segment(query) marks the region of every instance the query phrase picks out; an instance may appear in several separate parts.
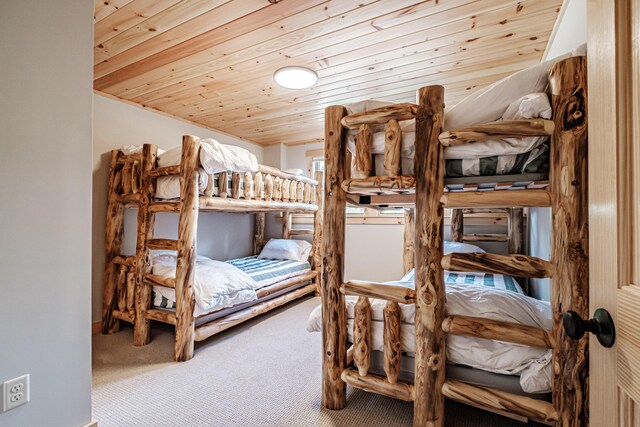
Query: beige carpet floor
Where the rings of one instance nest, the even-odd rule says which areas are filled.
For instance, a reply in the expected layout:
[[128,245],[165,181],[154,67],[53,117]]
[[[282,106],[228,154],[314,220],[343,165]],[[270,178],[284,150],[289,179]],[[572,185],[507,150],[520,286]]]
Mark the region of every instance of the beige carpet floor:
[[[172,363],[173,335],[171,328],[154,325],[152,343],[140,348],[132,346],[132,328],[127,328],[111,336],[95,335],[93,342],[93,416],[101,427],[168,426],[175,427],[190,426],[307,426],[338,427],[345,426],[372,427],[411,426],[413,406],[404,402],[349,388],[346,409],[334,412],[322,408],[320,402],[321,391],[320,334],[310,334],[305,329],[307,316],[319,303],[319,298],[307,298],[291,304],[213,337],[203,343],[197,343],[195,357],[187,363]],[[447,401],[447,426],[520,426],[525,425],[484,411]]]

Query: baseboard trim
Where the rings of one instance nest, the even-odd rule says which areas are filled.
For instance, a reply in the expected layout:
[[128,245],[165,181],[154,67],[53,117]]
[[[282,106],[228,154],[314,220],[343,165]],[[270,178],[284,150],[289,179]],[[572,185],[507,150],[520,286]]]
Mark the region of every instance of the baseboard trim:
[[91,423],[85,425],[84,427],[98,427],[98,423],[97,421],[94,421],[90,422]]
[[[94,335],[100,333],[102,329],[102,321],[98,321],[93,323],[92,324],[92,335]],[[87,425],[86,427],[96,427],[97,425],[97,423],[94,424],[96,425],[92,424]]]

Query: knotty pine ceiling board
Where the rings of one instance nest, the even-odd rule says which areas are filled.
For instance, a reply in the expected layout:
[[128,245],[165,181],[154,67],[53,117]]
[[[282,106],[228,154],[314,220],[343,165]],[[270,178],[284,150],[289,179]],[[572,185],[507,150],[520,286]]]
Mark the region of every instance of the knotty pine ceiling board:
[[[327,106],[369,99],[384,99],[395,102],[414,102],[416,89],[429,84],[444,84],[447,104],[454,104],[468,94],[541,60],[562,4],[562,0],[434,0],[428,1],[398,0],[96,0],[94,6],[94,89],[99,92],[239,137],[263,145],[279,143],[296,144],[323,140],[323,112]],[[292,90],[279,87],[273,81],[274,70],[287,65],[302,65],[315,70],[319,76],[318,84],[310,89]]]

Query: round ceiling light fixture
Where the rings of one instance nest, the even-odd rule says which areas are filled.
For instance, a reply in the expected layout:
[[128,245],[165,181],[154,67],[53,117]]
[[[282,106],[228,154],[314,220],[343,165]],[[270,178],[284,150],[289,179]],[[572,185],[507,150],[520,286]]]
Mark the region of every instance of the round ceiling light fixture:
[[316,72],[308,68],[300,66],[288,66],[276,70],[273,77],[276,84],[284,88],[291,89],[305,89],[314,86],[318,80],[318,76]]

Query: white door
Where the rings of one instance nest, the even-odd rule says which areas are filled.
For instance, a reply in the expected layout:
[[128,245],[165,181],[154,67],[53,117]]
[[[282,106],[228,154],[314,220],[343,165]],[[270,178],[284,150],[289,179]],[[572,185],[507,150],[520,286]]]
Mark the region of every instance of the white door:
[[588,0],[588,64],[589,174],[590,292],[590,313],[601,306],[613,314],[616,330],[616,343],[612,349],[603,348],[593,336],[590,340],[590,425],[595,427],[620,426],[640,426],[640,140],[640,52],[640,0]]

